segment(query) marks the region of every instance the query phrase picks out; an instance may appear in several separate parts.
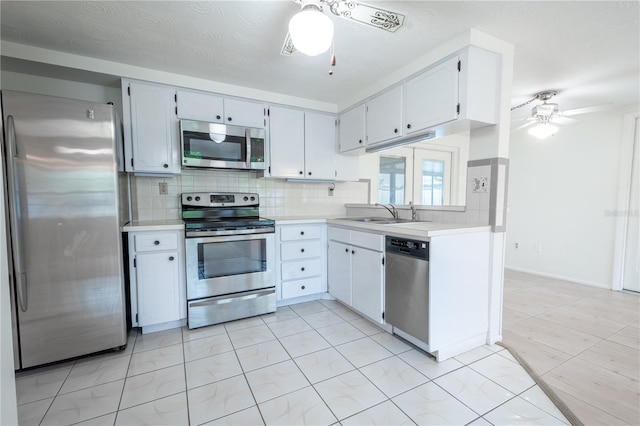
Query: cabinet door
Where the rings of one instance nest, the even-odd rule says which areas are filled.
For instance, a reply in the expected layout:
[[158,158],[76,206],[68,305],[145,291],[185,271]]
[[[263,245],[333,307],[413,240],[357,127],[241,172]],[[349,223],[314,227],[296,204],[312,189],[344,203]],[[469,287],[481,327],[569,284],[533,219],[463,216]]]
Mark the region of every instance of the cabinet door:
[[175,90],[170,87],[130,82],[130,91],[131,136],[132,146],[132,171],[136,172],[157,173],[180,173],[178,122],[175,112]]
[[138,295],[138,304],[139,326],[145,326],[163,323],[180,319],[180,302],[179,255],[177,251],[142,254],[136,255],[136,276]]
[[297,178],[304,178],[304,111],[280,107],[270,107],[270,138],[271,160],[271,177]]
[[177,106],[178,118],[183,119],[195,120],[215,123],[219,123],[223,122],[223,98],[209,93],[177,90]]
[[458,63],[458,56],[432,68],[407,82],[405,86],[405,133],[407,134],[423,130],[458,118],[458,82],[459,78]]
[[328,273],[329,293],[337,299],[350,306],[352,305],[351,265],[351,248],[349,245],[333,241],[329,241],[328,258]]
[[257,128],[266,128],[266,105],[261,103],[236,99],[224,98],[224,122],[227,124],[231,124]]
[[305,177],[308,179],[313,179],[334,180],[336,175],[335,165],[336,149],[335,151],[336,139],[336,117],[331,115],[309,112],[305,112],[304,117],[304,123]]
[[402,85],[385,92],[366,103],[366,124],[367,144],[373,144],[384,141],[397,138],[402,136]]
[[365,105],[363,104],[340,115],[339,136],[339,152],[345,152],[364,147],[365,145]]
[[378,252],[357,247],[353,247],[353,252],[351,257],[352,263],[352,279],[353,307],[378,323],[383,323],[382,315],[383,309],[383,271],[384,269],[382,264],[383,254]]

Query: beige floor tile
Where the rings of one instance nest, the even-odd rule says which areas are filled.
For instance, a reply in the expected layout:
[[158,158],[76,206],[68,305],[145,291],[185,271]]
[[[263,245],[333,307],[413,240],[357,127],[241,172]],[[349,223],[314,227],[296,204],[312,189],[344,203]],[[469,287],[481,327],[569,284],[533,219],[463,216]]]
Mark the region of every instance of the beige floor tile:
[[340,323],[345,322],[345,319],[330,310],[325,310],[327,311],[323,311],[309,314],[302,317],[311,327],[317,328],[324,327]]
[[248,426],[265,425],[261,414],[256,405],[213,421],[204,424],[207,425],[232,426]]
[[180,364],[184,363],[183,352],[183,347],[183,344],[174,345],[132,354],[131,360],[128,371],[127,376],[132,376],[149,372]]
[[531,315],[512,309],[505,307],[503,309],[503,327],[507,327],[513,324],[530,317]]
[[503,357],[499,354],[494,354],[469,365],[470,368],[488,378],[516,395],[535,385],[533,380],[520,365]]
[[228,333],[235,331],[263,325],[266,324],[260,316],[256,316],[254,317],[246,318],[224,323],[224,326]]
[[554,391],[558,396],[580,420],[585,426],[624,426],[622,425],[637,426],[639,422],[631,423],[625,422],[621,419],[611,415],[594,406],[583,401],[568,393],[552,387]]
[[640,327],[637,325],[629,325],[613,335],[610,336],[606,339],[608,340],[625,345],[636,350],[640,350]]
[[346,426],[362,426],[375,425],[384,426],[388,425],[407,426],[413,426],[414,424],[409,417],[405,414],[391,401],[386,401],[341,421],[341,425]]
[[76,423],[72,426],[113,426],[115,423],[117,415],[117,412],[113,412],[105,415],[86,420],[82,422]]
[[299,316],[305,316],[310,314],[317,313],[323,311],[330,310],[325,306],[316,300],[311,302],[301,303],[300,304],[290,305],[289,307],[296,312]]
[[162,347],[174,345],[182,342],[182,330],[178,328],[146,334],[141,334],[137,336],[134,347],[133,352],[136,353],[153,349],[157,349]]
[[182,392],[175,395],[170,396],[120,411],[118,412],[115,425],[165,425],[169,426],[176,425],[184,425],[188,424],[188,415],[186,393]]
[[314,330],[306,321],[296,315],[295,317],[267,324],[272,333],[278,338],[294,335],[307,331]]
[[567,305],[538,315],[538,318],[566,327],[600,338],[605,338],[621,330],[625,326],[619,322],[611,320],[585,312],[580,308],[575,305]]
[[399,354],[398,357],[406,362],[428,378],[430,379],[434,379],[455,370],[464,366],[464,364],[454,358],[448,359],[442,362],[437,362],[434,358],[427,355],[421,351],[415,349],[410,351]]
[[346,418],[380,403],[387,399],[382,392],[375,387],[363,374],[358,371],[353,371],[319,383],[314,386],[324,401],[339,420]]
[[38,426],[49,408],[54,398],[53,397],[17,406],[18,422],[19,426]]
[[295,391],[260,404],[259,405],[264,420],[267,425],[330,425],[335,423],[337,419],[312,387],[308,387]]
[[76,364],[72,369],[60,390],[61,394],[67,393],[87,388],[125,378],[128,370],[130,359],[125,356],[105,360],[96,362],[81,364]]
[[377,334],[383,331],[382,329],[374,324],[370,321],[364,318],[359,318],[354,320],[350,320],[350,323],[355,326],[367,335],[372,335]]
[[312,384],[337,376],[350,371],[354,370],[354,366],[349,362],[337,351],[333,348],[326,349],[311,353],[294,359],[294,360],[303,373]]
[[518,397],[510,400],[488,413],[482,416],[494,425],[542,425],[557,426],[561,421],[544,411],[523,399]]
[[191,424],[200,424],[214,420],[237,412],[255,405],[255,401],[244,375],[240,375],[231,378],[193,389],[187,391],[189,404],[188,402],[189,417]]
[[290,357],[282,345],[277,339],[239,349],[236,352],[238,358],[242,367],[243,371],[247,372],[285,361],[290,359]]
[[321,299],[317,301],[324,306],[331,310],[342,309],[344,309],[344,305],[339,302],[336,300],[325,299]]
[[250,387],[257,402],[260,403],[283,395],[302,388],[309,386],[309,382],[294,362],[290,360],[246,373],[246,377]]
[[430,382],[402,394],[392,399],[395,404],[417,424],[422,425],[461,425],[466,424],[478,417],[477,414],[449,393],[444,390],[433,382]]
[[330,347],[331,346],[316,330],[312,330],[291,336],[288,336],[280,339],[280,341],[291,357],[295,358]]
[[[640,418],[640,406],[638,402],[638,382],[605,369],[577,357],[570,360],[541,377],[551,386],[575,397],[631,424],[637,423]],[[635,395],[629,395],[630,389],[636,389]]]
[[182,392],[186,391],[185,373],[183,364],[170,367],[131,377],[126,380],[119,408],[124,409]]
[[323,336],[330,344],[334,346],[345,343],[365,337],[365,334],[361,332],[358,328],[347,322],[342,322],[324,327],[316,328],[317,332]]
[[262,320],[267,324],[268,324],[285,320],[298,317],[298,314],[289,307],[287,305],[282,307],[278,307],[276,312],[267,314],[261,316]]
[[494,352],[486,346],[481,346],[471,350],[458,355],[454,357],[457,360],[464,364],[469,364],[486,357],[490,356],[494,354]]
[[236,349],[272,340],[276,338],[265,323],[264,324],[229,332],[229,337],[235,349]]
[[182,337],[184,342],[213,336],[221,334],[226,334],[226,330],[223,323],[214,325],[203,327],[195,329],[190,329],[186,326],[182,328]]
[[547,296],[534,293],[526,290],[504,294],[504,304],[511,309],[531,316],[539,314],[555,308],[560,304],[555,303],[552,297]]
[[49,425],[72,424],[114,412],[117,410],[125,380],[117,381],[62,395],[56,397],[41,423],[43,425]]
[[188,362],[202,358],[204,358],[233,350],[233,346],[229,337],[226,332],[223,333],[184,342],[184,351],[185,361]]
[[63,368],[48,370],[35,370],[27,374],[19,372],[16,376],[16,396],[18,405],[25,404],[47,398],[56,396],[71,370],[73,364],[68,364]]
[[408,351],[414,348],[399,338],[389,333],[383,332],[377,334],[369,336],[374,340],[381,345],[391,352],[397,354]]
[[391,398],[408,390],[425,383],[429,380],[415,369],[398,357],[390,357],[361,368],[360,372],[366,376],[370,381],[388,397]]
[[363,366],[392,356],[393,354],[378,343],[369,337],[364,338],[336,346],[336,349],[350,362],[355,366],[359,368]]
[[543,410],[549,414],[565,423],[569,424],[569,422],[562,413],[542,390],[537,384],[518,396],[532,404]]
[[209,357],[185,363],[187,389],[191,389],[228,378],[234,376],[242,374],[242,369],[238,360],[235,352],[231,351]]

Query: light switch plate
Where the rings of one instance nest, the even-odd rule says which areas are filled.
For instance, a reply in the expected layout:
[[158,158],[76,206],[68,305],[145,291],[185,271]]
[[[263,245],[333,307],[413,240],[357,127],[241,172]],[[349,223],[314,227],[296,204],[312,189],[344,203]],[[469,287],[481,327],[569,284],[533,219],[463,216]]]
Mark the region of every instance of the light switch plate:
[[482,178],[474,178],[474,183],[473,192],[487,192],[488,190],[488,178],[484,177],[480,177]]
[[164,182],[160,182],[162,183],[159,183],[159,194],[162,195],[168,195],[168,183]]

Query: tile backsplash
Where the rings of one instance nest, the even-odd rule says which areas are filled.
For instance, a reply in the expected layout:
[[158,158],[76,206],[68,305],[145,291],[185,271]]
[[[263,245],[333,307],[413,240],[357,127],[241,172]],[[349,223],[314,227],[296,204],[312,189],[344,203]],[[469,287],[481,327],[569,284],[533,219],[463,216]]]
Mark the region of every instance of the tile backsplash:
[[[303,217],[336,216],[346,215],[345,203],[368,203],[368,182],[336,182],[332,197],[328,190],[335,185],[329,182],[297,182],[266,178],[257,178],[254,172],[230,171],[184,170],[180,175],[168,178],[131,176],[132,216],[134,220],[163,220],[180,218],[180,194],[184,192],[257,192],[260,197],[260,215],[266,217],[299,216]],[[160,195],[160,183],[167,183],[167,195]]]

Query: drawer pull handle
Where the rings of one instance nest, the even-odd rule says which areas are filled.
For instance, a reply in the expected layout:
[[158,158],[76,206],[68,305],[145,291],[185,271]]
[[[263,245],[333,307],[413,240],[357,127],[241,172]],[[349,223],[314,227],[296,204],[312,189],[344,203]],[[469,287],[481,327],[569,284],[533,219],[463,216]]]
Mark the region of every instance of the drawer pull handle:
[[304,247],[303,249],[302,247],[301,252],[304,253],[305,251]]
[[154,243],[154,245],[159,245],[160,243],[160,241],[159,240],[155,240]]
[[172,257],[171,255],[169,258],[169,261],[173,261],[174,259],[173,255]]
[[303,285],[301,287],[302,290],[305,290],[306,287]]
[[301,271],[305,271],[305,268],[303,267],[301,267]]
[[353,254],[355,254],[355,251],[353,250],[350,252]]

